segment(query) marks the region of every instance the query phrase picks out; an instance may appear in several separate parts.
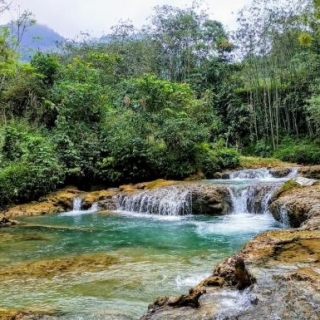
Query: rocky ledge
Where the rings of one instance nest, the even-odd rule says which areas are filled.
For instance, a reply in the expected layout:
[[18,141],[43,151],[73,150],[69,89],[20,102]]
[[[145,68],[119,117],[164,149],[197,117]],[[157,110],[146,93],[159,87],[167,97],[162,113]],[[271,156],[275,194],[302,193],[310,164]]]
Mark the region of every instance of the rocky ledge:
[[74,187],[68,187],[40,198],[39,200],[30,203],[13,206],[6,209],[0,212],[0,226],[7,226],[15,224],[12,218],[17,217],[42,215],[62,212],[72,210],[73,206],[73,200],[76,198],[81,198],[82,204],[82,209],[88,209],[96,202],[100,210],[107,210],[114,211],[125,201],[130,201],[135,197],[137,206],[141,205],[138,198],[152,197],[157,201],[161,201],[164,195],[168,195],[174,192],[185,193],[186,199],[192,206],[192,212],[195,214],[212,214],[216,215],[229,213],[232,207],[229,189],[223,185],[218,186],[197,182],[193,182],[169,181],[160,179],[155,181],[130,185],[125,185],[115,188],[91,192],[87,192],[81,191]]
[[162,297],[150,306],[143,320],[178,319],[198,320],[227,319],[241,319],[245,320],[268,319],[280,319],[285,320],[300,319],[317,320],[320,310],[320,231],[296,230],[288,230],[286,231],[272,231],[264,233],[254,238],[237,254],[225,260],[216,267],[211,276],[189,291],[189,294],[176,297]]
[[294,227],[301,227],[302,229],[313,230],[320,230],[320,184],[314,180],[311,180],[298,178],[298,179],[288,181],[274,196],[270,205],[270,210],[277,221],[286,221],[289,226]]

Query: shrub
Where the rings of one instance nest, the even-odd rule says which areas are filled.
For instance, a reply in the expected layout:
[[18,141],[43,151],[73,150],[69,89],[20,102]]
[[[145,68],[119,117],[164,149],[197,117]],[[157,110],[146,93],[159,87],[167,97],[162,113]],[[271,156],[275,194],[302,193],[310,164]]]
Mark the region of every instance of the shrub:
[[229,168],[233,168],[239,165],[240,161],[240,156],[238,152],[234,149],[228,148],[221,146],[221,143],[210,144],[208,143],[202,143],[199,147],[199,159],[201,170],[208,178],[212,177],[214,173],[223,169]]
[[312,141],[306,140],[294,141],[290,139],[285,139],[274,153],[274,157],[284,161],[292,162],[300,164],[320,164],[320,147],[318,143]]
[[104,124],[102,143],[103,147],[102,154],[97,164],[98,175],[99,179],[106,182],[108,181],[114,183],[132,182],[149,179],[153,178],[152,156],[152,144],[149,140],[146,132],[148,131],[147,124],[141,116],[129,110],[112,112],[108,113],[108,121]]
[[[4,131],[6,136],[2,150],[4,155],[3,168],[0,172],[0,205],[25,201],[35,200],[40,196],[53,190],[64,181],[64,171],[55,154],[54,147],[46,136],[42,136],[39,132],[34,131],[30,128],[17,125],[19,126],[8,126]],[[14,152],[9,151],[11,145],[13,148]]]

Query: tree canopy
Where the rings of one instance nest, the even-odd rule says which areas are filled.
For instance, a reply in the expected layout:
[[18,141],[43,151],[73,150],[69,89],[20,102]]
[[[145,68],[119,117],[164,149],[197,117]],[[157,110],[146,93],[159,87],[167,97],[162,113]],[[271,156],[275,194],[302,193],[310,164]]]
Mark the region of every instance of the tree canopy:
[[[19,46],[25,30],[34,23],[33,16],[26,11],[16,23],[21,28],[14,37],[5,26],[0,29],[0,204],[34,199],[43,193],[69,183],[89,188],[96,184],[110,186],[162,177],[181,179],[200,172],[211,178],[217,171],[238,165],[240,153],[276,157],[302,163],[319,163],[320,101],[319,57],[320,51],[320,2],[316,0],[272,1],[255,0],[238,14],[238,30],[230,35],[219,21],[212,20],[200,7],[198,2],[185,9],[165,5],[156,7],[146,26],[137,30],[130,21],[121,21],[112,28],[112,33],[99,40],[86,39],[82,42],[68,41],[60,45],[56,53],[35,52],[30,62],[19,62]],[[0,1],[0,12],[9,8],[5,1]]]

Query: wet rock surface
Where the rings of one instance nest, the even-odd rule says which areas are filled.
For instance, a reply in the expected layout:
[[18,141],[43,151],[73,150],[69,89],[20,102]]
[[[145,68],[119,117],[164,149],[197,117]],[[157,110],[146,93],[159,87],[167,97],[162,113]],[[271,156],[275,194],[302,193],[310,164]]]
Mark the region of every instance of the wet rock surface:
[[29,310],[19,310],[21,311],[2,309],[0,307],[0,320],[48,320],[52,320],[59,319],[59,312],[53,311],[40,311],[31,309]]
[[16,221],[9,219],[3,215],[0,214],[0,228],[3,227],[8,227],[16,225],[17,223]]
[[271,175],[275,178],[282,178],[288,176],[292,170],[292,168],[280,167],[276,167],[274,168],[270,168],[269,171]]
[[316,230],[320,229],[320,184],[315,184],[310,186],[305,186],[295,185],[281,193],[276,195],[270,205],[270,210],[276,220],[281,221],[286,218],[287,218],[291,227],[301,227],[305,229]]
[[76,188],[70,187],[52,193],[40,198],[37,202],[35,201],[30,203],[13,206],[9,208],[2,211],[2,214],[8,218],[18,217],[25,216],[31,216],[42,215],[50,213],[57,213],[61,212],[72,209],[73,199],[83,193]]
[[312,179],[320,179],[320,165],[316,165],[312,166],[306,166],[300,167],[298,171],[301,176]]
[[220,186],[216,186],[196,185],[194,186],[190,185],[191,198],[192,202],[192,210],[193,214],[203,214],[222,215],[230,213],[232,205],[229,191],[226,187]]
[[[199,299],[199,307],[171,306],[167,303],[161,304],[157,303],[150,306],[148,312],[142,319],[146,320],[163,319],[241,319],[245,320],[268,319],[283,319],[287,320],[298,319],[318,319],[320,308],[320,231],[286,230],[282,231],[272,231],[261,234],[248,243],[238,254],[225,260],[216,267],[212,275],[200,283],[194,290],[201,289],[203,293]],[[163,298],[159,301],[171,301],[172,298]],[[248,268],[243,269],[243,262]]]
[[22,263],[4,266],[0,267],[0,277],[4,280],[21,278],[20,279],[33,277],[42,278],[51,278],[58,274],[60,276],[66,273],[78,273],[94,271],[104,270],[118,261],[115,258],[104,253],[94,253],[96,254],[77,255],[79,256],[55,259],[49,259],[31,262]]
[[[199,307],[173,306],[166,303],[160,306],[156,304],[150,306],[148,311],[142,320],[168,319],[220,319],[233,319],[254,320],[259,319],[290,320],[295,319],[310,320],[318,320],[320,312],[320,185],[314,178],[320,177],[320,165],[319,168],[304,168],[300,169],[308,179],[299,177],[290,182],[271,199],[270,210],[277,220],[283,222],[284,215],[287,215],[289,225],[300,229],[270,231],[260,234],[252,240],[237,254],[221,262],[214,270],[211,276],[201,282],[196,288],[204,290],[198,301]],[[271,173],[275,176],[282,177],[288,174],[286,168],[281,168]],[[168,297],[163,301],[171,301]]]

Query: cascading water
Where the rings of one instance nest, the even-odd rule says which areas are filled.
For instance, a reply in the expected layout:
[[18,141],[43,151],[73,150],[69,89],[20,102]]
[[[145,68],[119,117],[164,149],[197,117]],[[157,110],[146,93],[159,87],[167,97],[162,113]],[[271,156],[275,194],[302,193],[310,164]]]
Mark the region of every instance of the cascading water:
[[165,188],[162,188],[155,190],[144,191],[140,193],[133,195],[122,195],[117,198],[117,209],[123,211],[140,213],[149,214],[154,214],[172,216],[187,215],[192,213],[192,200],[190,191],[186,188],[174,187],[169,187]]
[[272,176],[270,172],[267,168],[264,168],[260,169],[248,169],[234,172],[230,174],[230,179],[232,180],[237,179],[241,180],[239,179],[265,179],[272,178]]
[[286,227],[290,227],[290,222],[288,214],[288,212],[285,206],[282,206],[280,209],[280,222]]
[[229,187],[233,210],[232,213],[236,214],[241,213],[266,213],[268,210],[268,205],[271,198],[276,189],[278,188],[279,184],[265,184],[260,182],[256,184],[252,182],[249,184],[247,180],[242,184],[234,185]]
[[72,211],[61,213],[60,216],[80,216],[86,214],[94,213],[98,211],[99,207],[98,208],[98,203],[93,203],[91,207],[87,210],[82,210],[82,200],[80,197],[76,197],[73,201],[73,206]]
[[76,197],[75,199],[74,197],[73,204],[73,210],[71,211],[80,211],[81,209],[82,199],[78,197]]
[[[232,214],[246,213],[251,214],[268,213],[268,207],[271,197],[279,186],[285,181],[297,174],[297,169],[293,168],[289,174],[283,178],[274,178],[268,169],[263,168],[261,169],[251,169],[234,172],[230,175],[230,179],[216,180],[210,180],[204,181],[208,184],[219,185],[226,185],[229,191],[232,204]],[[175,216],[188,215],[193,213],[192,200],[192,190],[184,185],[159,188],[155,190],[147,190],[134,194],[120,195],[116,198],[118,211],[130,212],[144,214],[151,214],[167,216]]]
[[212,180],[211,183],[218,184],[228,184],[233,209],[232,213],[236,214],[243,213],[268,213],[268,206],[273,194],[281,185],[281,184],[297,175],[297,168],[292,168],[288,175],[282,178],[275,178],[266,167],[261,169],[248,169],[234,172],[230,174],[230,179],[218,180]]

